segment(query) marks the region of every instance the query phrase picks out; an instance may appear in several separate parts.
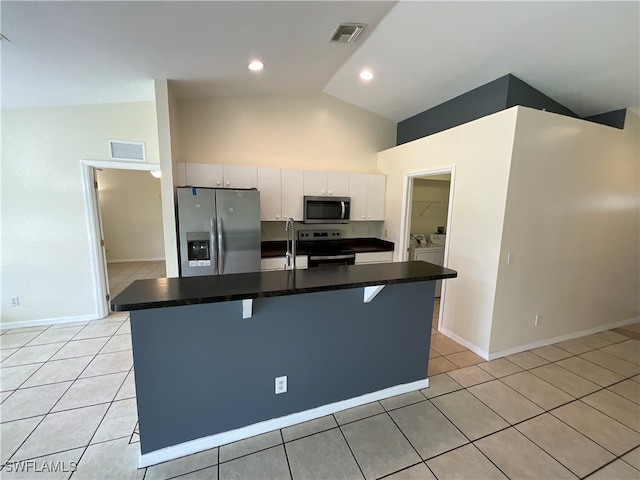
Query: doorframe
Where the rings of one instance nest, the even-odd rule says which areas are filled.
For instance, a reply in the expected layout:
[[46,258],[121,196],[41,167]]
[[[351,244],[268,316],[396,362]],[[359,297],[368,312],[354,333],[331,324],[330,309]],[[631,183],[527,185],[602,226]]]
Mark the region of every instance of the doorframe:
[[151,171],[160,170],[160,164],[137,163],[122,161],[80,160],[81,176],[82,180],[85,212],[87,223],[87,232],[90,246],[89,253],[92,276],[95,307],[98,318],[105,318],[109,313],[109,303],[106,297],[107,293],[107,281],[106,258],[100,242],[101,237],[99,204],[97,190],[94,186],[95,169],[116,169],[138,171]]
[[[401,215],[402,223],[401,223],[399,240],[400,250],[399,261],[407,261],[409,253],[412,206],[414,179],[419,178],[447,174],[451,175],[450,181],[449,202],[447,216],[447,233],[445,241],[444,260],[443,264],[448,266],[449,248],[453,205],[456,165],[417,172],[409,172],[405,173],[403,181],[403,191]],[[446,298],[446,282],[443,280],[441,291],[438,326],[439,331],[443,321],[443,308]]]

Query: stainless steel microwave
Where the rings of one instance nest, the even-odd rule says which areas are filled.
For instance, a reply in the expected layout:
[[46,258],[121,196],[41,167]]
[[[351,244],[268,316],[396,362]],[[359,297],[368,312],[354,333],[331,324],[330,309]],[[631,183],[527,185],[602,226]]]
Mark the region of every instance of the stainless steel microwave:
[[309,224],[323,224],[348,223],[350,216],[350,207],[351,197],[304,196],[304,223]]

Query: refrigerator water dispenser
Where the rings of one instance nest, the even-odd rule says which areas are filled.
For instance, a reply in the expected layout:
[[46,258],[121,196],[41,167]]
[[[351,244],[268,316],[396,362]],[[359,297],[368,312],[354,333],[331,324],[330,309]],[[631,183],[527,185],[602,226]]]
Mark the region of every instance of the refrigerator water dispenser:
[[209,232],[187,232],[188,258],[189,266],[211,266],[210,241]]

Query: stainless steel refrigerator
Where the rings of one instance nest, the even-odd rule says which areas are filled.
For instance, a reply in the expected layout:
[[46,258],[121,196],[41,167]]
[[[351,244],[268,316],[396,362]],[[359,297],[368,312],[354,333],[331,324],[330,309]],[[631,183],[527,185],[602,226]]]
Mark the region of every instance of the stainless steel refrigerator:
[[260,193],[255,190],[242,190],[184,187],[177,188],[180,271],[182,277],[250,272],[260,271],[261,250],[260,209]]

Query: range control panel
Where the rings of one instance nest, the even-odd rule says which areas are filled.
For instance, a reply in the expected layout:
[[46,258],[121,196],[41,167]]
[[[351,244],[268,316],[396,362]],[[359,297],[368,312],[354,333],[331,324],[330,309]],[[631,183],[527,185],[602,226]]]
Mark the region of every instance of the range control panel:
[[298,230],[298,241],[310,241],[337,240],[341,239],[341,230]]

